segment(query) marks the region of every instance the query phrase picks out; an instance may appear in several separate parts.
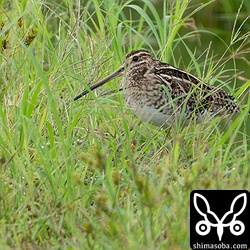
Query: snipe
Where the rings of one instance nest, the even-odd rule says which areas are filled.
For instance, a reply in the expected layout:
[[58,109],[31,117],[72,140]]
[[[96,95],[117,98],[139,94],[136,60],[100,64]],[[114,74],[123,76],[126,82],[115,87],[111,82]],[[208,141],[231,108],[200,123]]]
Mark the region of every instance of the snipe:
[[123,76],[121,80],[121,85],[127,105],[142,121],[146,121],[158,126],[165,126],[173,121],[173,119],[184,119],[186,122],[193,118],[197,122],[201,122],[207,117],[211,117],[239,112],[239,107],[234,97],[222,90],[208,84],[195,76],[161,61],[157,59],[149,52],[145,50],[133,51],[127,55],[125,60],[121,66],[114,72],[85,90],[74,98],[74,101],[85,95],[90,91],[96,88],[119,76]]

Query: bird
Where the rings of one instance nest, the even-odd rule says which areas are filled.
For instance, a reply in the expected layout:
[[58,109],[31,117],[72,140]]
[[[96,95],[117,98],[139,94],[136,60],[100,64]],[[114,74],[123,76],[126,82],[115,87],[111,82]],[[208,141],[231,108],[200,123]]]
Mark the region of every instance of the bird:
[[141,49],[135,50],[126,55],[125,59],[120,67],[105,78],[90,86],[74,98],[75,101],[84,96],[91,91],[101,86],[115,78],[121,76],[121,81],[120,88],[123,92],[123,98],[125,99],[127,107],[135,113],[143,122],[147,122],[160,127],[166,127],[173,123],[174,119],[183,120],[186,125],[191,121],[198,123],[202,122],[209,118],[235,113],[241,111],[234,97],[222,89],[208,84],[203,80],[193,75],[162,61],[158,60],[153,54],[146,50]]

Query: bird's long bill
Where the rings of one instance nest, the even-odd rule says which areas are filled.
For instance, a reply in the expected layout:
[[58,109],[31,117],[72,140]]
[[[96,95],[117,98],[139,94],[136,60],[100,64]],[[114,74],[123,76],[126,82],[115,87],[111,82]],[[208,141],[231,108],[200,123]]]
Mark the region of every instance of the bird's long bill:
[[85,89],[82,93],[78,94],[74,99],[75,100],[77,100],[88,93],[89,93],[90,89],[91,91],[103,85],[113,79],[117,77],[122,75],[124,71],[124,67],[123,65],[114,72],[109,75],[103,79],[101,80],[89,87],[89,89]]

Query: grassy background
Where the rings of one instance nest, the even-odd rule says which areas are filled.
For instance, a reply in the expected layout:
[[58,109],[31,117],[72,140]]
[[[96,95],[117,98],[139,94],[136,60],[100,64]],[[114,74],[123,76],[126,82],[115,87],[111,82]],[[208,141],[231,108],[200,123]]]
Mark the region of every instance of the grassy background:
[[[0,133],[0,249],[185,249],[189,249],[189,193],[195,189],[250,189],[250,162],[248,113],[250,105],[249,88],[249,20],[247,16],[250,10],[249,1],[213,1],[202,4],[197,1],[159,1],[157,9],[148,1],[140,1],[140,5],[131,1],[24,1],[2,1],[0,19],[1,26],[0,37],[1,52]],[[116,69],[130,50],[142,48],[150,49],[158,57],[197,75],[215,85],[219,85],[237,97],[242,107],[242,113],[223,119],[214,119],[205,124],[183,127],[177,121],[171,130],[166,131],[139,121],[126,107],[120,93],[109,92],[118,88],[117,80],[98,90],[98,95],[92,93],[76,102],[72,99],[85,87]],[[202,18],[210,13],[217,14],[212,26],[205,30]],[[214,12],[214,6],[222,6],[223,11]],[[214,36],[217,40],[216,46],[209,42]],[[198,27],[195,21],[202,19]]]

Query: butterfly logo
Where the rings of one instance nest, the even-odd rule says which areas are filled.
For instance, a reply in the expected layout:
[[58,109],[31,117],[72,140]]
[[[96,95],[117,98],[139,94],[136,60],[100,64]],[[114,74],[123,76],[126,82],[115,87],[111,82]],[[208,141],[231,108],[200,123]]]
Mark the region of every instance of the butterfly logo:
[[[204,219],[199,221],[196,225],[195,229],[198,234],[202,236],[208,235],[212,227],[217,228],[217,234],[220,242],[224,232],[224,227],[229,227],[230,231],[233,235],[238,236],[242,234],[245,230],[245,226],[242,221],[238,220],[237,221],[237,217],[243,212],[246,207],[247,203],[247,197],[246,193],[240,194],[234,198],[230,206],[230,210],[225,213],[220,220],[214,212],[210,210],[210,206],[206,198],[202,195],[198,193],[195,193],[193,198],[194,206],[196,210]],[[239,210],[240,199],[243,199],[243,205]],[[225,219],[229,220],[231,218],[230,222],[225,223]],[[198,205],[198,201],[200,205],[200,209]],[[237,208],[236,206],[237,203]]]

